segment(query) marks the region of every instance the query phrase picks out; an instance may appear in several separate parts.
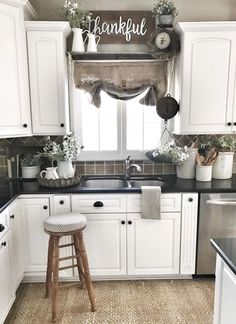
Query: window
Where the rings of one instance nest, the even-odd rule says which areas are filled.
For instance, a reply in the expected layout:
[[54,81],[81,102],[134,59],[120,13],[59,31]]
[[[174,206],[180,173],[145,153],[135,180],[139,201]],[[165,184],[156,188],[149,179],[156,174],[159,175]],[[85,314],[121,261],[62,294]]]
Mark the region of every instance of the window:
[[74,101],[74,131],[79,137],[85,147],[80,156],[80,160],[114,160],[125,159],[129,154],[134,159],[145,159],[145,151],[156,147],[160,139],[163,129],[163,120],[157,115],[155,106],[145,106],[140,104],[139,100],[144,94],[131,100],[125,101],[121,101],[113,99],[104,92],[101,93],[101,107],[97,108],[90,103],[89,98],[89,94],[81,90],[76,89]]

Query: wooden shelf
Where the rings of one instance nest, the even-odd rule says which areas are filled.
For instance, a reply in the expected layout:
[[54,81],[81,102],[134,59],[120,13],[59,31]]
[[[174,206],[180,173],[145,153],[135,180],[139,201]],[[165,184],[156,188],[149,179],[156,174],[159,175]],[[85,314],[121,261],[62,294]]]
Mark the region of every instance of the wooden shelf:
[[73,52],[67,52],[67,54],[72,60],[79,61],[120,61],[143,60],[152,61],[154,60],[167,61],[174,57],[177,54],[174,52],[171,53],[167,52],[159,52],[151,51],[149,52],[101,52],[91,53],[85,52],[87,53]]

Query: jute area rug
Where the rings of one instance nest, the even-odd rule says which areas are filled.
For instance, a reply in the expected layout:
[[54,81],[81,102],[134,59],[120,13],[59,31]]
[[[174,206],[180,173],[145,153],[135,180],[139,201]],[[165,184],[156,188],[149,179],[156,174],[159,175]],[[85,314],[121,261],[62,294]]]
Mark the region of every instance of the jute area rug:
[[[58,323],[69,324],[160,324],[212,324],[213,320],[214,280],[199,280],[156,280],[95,282],[94,285],[96,296],[97,311],[94,313],[90,312],[90,308],[86,290],[80,289],[77,284],[60,284],[60,297]],[[8,324],[45,324],[50,323],[51,313],[51,304],[50,299],[45,299],[44,296],[45,289],[44,284],[22,284],[19,289],[17,299],[9,316],[6,322]]]

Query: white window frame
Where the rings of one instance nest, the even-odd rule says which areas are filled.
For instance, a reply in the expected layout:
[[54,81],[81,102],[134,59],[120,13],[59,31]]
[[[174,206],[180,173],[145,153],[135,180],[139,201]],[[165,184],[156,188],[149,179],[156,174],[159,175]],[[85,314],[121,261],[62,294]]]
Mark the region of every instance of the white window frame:
[[[124,160],[130,155],[132,159],[139,160],[148,160],[145,154],[145,151],[135,150],[126,150],[126,127],[122,128],[118,126],[117,142],[117,151],[99,151],[101,152],[94,151],[88,151],[82,150],[78,158],[79,161],[92,161],[115,160]],[[82,132],[82,111],[78,108],[81,104],[81,96],[75,88],[72,95],[71,106],[72,106],[71,119],[72,130],[74,134],[76,134],[83,143]],[[117,101],[117,119],[118,125],[126,125],[126,114],[123,112],[126,108],[126,101]],[[162,144],[163,143],[169,140],[169,135],[168,137],[167,131],[161,140]],[[168,121],[167,126],[170,131],[173,129],[173,123],[169,122]],[[164,119],[161,126],[162,127],[161,132],[162,133],[164,129]]]

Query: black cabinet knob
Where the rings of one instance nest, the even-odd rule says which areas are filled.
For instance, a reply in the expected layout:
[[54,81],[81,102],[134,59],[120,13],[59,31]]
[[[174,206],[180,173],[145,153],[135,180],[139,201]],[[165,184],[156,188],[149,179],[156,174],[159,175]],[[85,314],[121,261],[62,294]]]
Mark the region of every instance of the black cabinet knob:
[[10,215],[10,219],[14,219],[15,218],[14,214],[12,215]]
[[188,200],[189,202],[193,202],[193,198],[189,198]]
[[61,123],[60,126],[63,127],[64,127],[64,123]]
[[102,202],[101,201],[97,201],[92,205],[95,207],[103,207],[104,206]]
[[122,219],[121,224],[124,225],[125,223],[124,219],[123,221]]
[[64,204],[64,201],[62,200],[61,199],[59,203],[62,205]]
[[23,123],[23,127],[26,128],[29,126],[25,123],[24,125]]
[[230,126],[233,124],[230,122],[228,122],[227,125]]
[[43,205],[43,209],[47,210],[48,208],[49,207],[45,205],[44,207]]
[[3,232],[5,229],[4,225],[0,224],[0,232]]
[[131,225],[132,223],[132,221],[128,221],[128,224]]
[[0,245],[5,247],[7,244],[7,242],[5,241],[1,243],[2,244]]
[[236,126],[236,122],[234,122],[233,125]]

